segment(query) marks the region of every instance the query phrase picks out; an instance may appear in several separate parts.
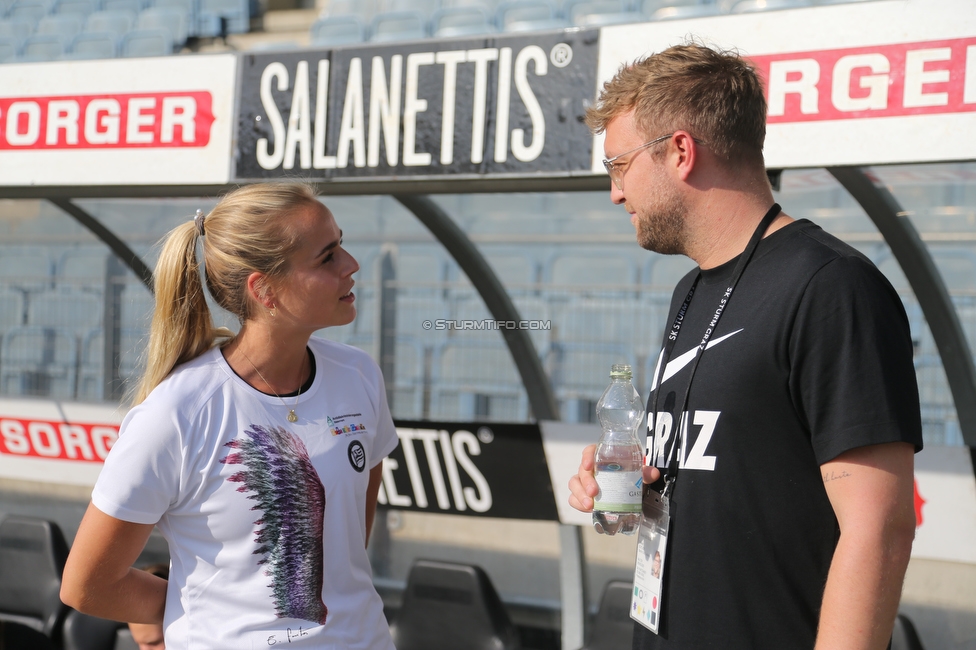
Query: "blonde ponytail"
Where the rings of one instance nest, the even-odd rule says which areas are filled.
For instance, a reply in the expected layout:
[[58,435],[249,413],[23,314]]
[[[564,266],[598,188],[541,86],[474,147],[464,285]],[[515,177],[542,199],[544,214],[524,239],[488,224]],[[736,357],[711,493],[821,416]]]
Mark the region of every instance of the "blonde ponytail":
[[196,255],[197,229],[193,222],[186,222],[168,233],[157,264],[154,277],[155,304],[148,346],[146,368],[134,398],[134,404],[140,403],[176,366],[201,354],[213,346],[215,339],[213,322],[205,296]]
[[302,183],[263,183],[244,187],[227,194],[209,214],[178,226],[167,235],[155,271],[155,307],[150,332],[145,371],[134,396],[133,405],[141,403],[177,366],[195,358],[213,347],[220,338],[234,337],[226,328],[215,329],[207,302],[196,252],[198,238],[203,237],[203,254],[207,288],[218,305],[235,315],[242,324],[251,316],[251,305],[247,293],[247,278],[253,272],[259,272],[271,279],[281,276],[288,270],[287,260],[300,243],[287,218],[294,210],[318,203],[314,187]]

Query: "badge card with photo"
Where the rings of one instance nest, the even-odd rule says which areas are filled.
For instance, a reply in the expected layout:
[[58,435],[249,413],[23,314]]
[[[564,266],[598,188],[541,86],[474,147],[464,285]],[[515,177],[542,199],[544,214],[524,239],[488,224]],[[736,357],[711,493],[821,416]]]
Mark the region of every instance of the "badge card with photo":
[[657,635],[660,622],[660,615],[662,604],[662,592],[669,523],[669,510],[667,498],[653,490],[646,489],[643,501],[643,519],[639,532],[630,617]]

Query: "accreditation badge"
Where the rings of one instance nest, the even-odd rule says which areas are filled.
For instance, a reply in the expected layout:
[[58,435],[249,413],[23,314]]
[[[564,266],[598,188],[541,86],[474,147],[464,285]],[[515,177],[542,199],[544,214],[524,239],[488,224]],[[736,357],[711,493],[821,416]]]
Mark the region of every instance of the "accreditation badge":
[[649,487],[644,493],[642,505],[642,521],[639,531],[630,617],[654,633],[658,633],[662,603],[662,591],[669,525],[669,503],[668,498]]

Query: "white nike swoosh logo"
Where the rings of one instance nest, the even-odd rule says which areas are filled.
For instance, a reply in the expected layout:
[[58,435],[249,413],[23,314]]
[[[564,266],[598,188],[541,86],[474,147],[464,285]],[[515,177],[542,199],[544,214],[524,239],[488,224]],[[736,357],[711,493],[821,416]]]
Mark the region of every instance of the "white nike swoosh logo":
[[[665,368],[664,374],[661,382],[662,384],[679,372],[694,360],[699,350],[698,345],[691,349],[681,355],[670,360]],[[706,345],[707,350],[744,330],[740,329],[718,338],[709,341]],[[657,371],[664,353],[663,348],[655,371],[654,378],[658,375]],[[656,382],[651,388],[651,392],[657,388]]]

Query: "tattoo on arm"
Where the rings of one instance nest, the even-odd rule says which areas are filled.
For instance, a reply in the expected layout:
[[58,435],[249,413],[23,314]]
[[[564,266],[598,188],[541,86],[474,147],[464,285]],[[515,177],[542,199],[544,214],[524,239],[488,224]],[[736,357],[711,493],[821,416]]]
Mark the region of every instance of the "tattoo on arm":
[[851,476],[851,474],[845,470],[843,470],[839,473],[834,472],[836,471],[830,470],[832,471],[822,473],[823,481],[825,483],[830,482],[836,480],[843,479]]

